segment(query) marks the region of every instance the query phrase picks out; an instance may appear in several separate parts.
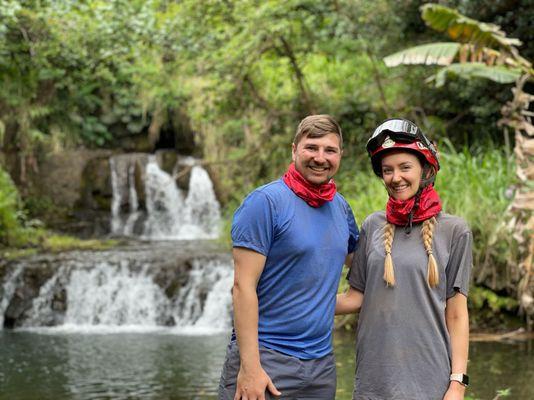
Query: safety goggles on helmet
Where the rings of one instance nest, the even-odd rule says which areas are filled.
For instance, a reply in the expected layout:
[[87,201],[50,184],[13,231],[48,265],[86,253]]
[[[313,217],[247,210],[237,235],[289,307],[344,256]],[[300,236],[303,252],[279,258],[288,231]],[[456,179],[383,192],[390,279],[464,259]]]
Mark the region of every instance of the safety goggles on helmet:
[[432,151],[435,152],[434,146],[415,124],[408,120],[396,118],[387,120],[377,127],[370,138],[367,143],[367,151],[371,154],[379,147],[388,136],[395,141],[408,142],[420,141],[424,145]]
[[374,172],[381,177],[381,170],[380,161],[382,153],[396,148],[418,153],[423,156],[426,160],[434,169],[437,172],[440,168],[436,149],[432,142],[427,138],[415,124],[408,120],[396,118],[387,120],[377,127],[367,143],[367,150],[370,156]]

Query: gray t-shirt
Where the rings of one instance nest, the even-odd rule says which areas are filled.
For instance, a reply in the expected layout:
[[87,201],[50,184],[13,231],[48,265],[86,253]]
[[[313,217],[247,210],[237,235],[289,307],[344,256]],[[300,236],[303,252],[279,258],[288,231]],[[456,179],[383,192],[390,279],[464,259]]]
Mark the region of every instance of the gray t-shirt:
[[422,224],[414,224],[411,234],[406,234],[402,227],[396,227],[392,248],[396,285],[388,288],[383,279],[385,253],[383,241],[383,228],[387,224],[384,211],[371,214],[363,223],[358,246],[347,278],[352,287],[364,293],[364,298],[358,321],[356,352],[356,369],[354,400],[420,400],[442,399],[449,385],[451,352],[449,336],[445,319],[446,300],[459,292],[467,297],[472,259],[472,235],[465,221],[458,217],[443,213],[438,214],[433,237],[433,252],[438,264],[440,274],[438,287],[430,288],[427,283],[427,271],[428,257],[423,244],[421,233]]

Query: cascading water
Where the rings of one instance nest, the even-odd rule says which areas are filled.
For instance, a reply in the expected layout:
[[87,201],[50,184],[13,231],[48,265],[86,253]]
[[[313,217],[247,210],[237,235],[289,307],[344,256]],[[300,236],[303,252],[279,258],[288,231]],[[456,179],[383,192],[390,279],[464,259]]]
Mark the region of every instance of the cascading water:
[[[219,237],[220,208],[215,196],[212,183],[207,172],[190,157],[183,158],[177,166],[186,171],[190,170],[190,175],[187,194],[177,186],[175,177],[161,169],[155,156],[139,155],[121,155],[112,157],[110,161],[113,194],[111,223],[112,233],[127,236],[138,236],[144,239],[157,240],[161,239],[170,240],[212,239]],[[140,198],[144,198],[144,202],[140,202]]]
[[203,334],[227,331],[231,324],[231,287],[233,279],[233,270],[228,252],[222,252],[213,241],[204,240],[217,238],[219,233],[220,209],[208,173],[192,157],[179,157],[170,173],[163,171],[161,157],[140,153],[114,155],[110,160],[112,194],[111,217],[111,232],[116,235],[145,239],[150,241],[137,241],[112,250],[68,253],[61,255],[41,255],[28,260],[0,263],[1,278],[0,283],[0,326],[28,330],[93,333],[162,331],[180,334]]
[[[229,288],[232,286],[233,278],[232,270],[226,265],[220,263],[212,262],[206,267],[198,263],[194,263],[190,275],[190,279],[187,285],[183,287],[175,303],[179,311],[176,316],[177,324],[183,331],[203,331],[218,330],[222,331],[230,326],[229,315],[228,311],[231,306],[231,297]],[[201,300],[205,296],[205,300],[203,306]]]
[[5,279],[2,285],[0,285],[1,290],[0,295],[0,330],[4,324],[4,316],[5,312],[14,293],[16,289],[16,283],[22,271],[22,266],[17,266]]
[[[36,295],[25,303],[17,302],[17,293],[31,292],[24,284],[37,268],[26,265],[17,265],[2,286],[3,295],[0,301],[0,311],[12,318],[9,306],[12,301],[11,309],[28,309],[19,314],[16,326],[24,329],[69,332],[91,332],[95,333],[159,331],[163,329],[179,334],[201,334],[225,331],[230,327],[231,288],[233,273],[228,257],[214,255],[210,257],[185,259],[175,254],[180,260],[173,262],[170,242],[166,247],[159,247],[161,258],[150,260],[150,255],[144,252],[124,253],[108,258],[105,253],[97,255],[93,263],[78,259],[65,261],[48,276],[37,290]],[[161,261],[171,257],[171,262]]]

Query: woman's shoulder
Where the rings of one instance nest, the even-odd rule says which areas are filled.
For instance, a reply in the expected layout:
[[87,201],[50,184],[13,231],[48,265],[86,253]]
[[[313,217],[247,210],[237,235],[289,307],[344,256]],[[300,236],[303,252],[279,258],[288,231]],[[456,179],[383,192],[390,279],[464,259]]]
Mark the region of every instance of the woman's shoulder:
[[469,226],[467,222],[461,217],[447,213],[441,212],[437,217],[438,226],[450,232],[454,236],[458,235],[462,235],[466,233],[470,233],[471,231]]
[[382,228],[386,223],[386,216],[385,211],[381,210],[382,211],[377,211],[372,213],[365,218],[362,224],[362,229],[369,231],[374,230],[377,228]]

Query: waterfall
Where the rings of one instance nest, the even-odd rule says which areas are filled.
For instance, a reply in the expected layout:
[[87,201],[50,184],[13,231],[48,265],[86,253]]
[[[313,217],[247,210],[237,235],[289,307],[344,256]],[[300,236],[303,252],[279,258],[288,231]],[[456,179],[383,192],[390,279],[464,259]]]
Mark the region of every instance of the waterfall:
[[[196,331],[225,330],[230,326],[228,309],[229,311],[231,307],[231,298],[230,291],[233,281],[233,271],[223,264],[212,262],[206,267],[197,262],[195,262],[190,273],[190,279],[187,285],[183,287],[178,296],[176,304],[179,311],[176,315],[177,324],[183,332]],[[205,302],[202,312],[198,311],[202,309],[201,299],[205,296]]]
[[0,295],[0,330],[4,324],[4,318],[5,312],[9,304],[9,301],[12,297],[16,289],[16,283],[22,271],[22,266],[17,266],[5,279],[3,283],[0,287],[1,290]]
[[111,212],[111,232],[116,235],[133,237],[131,241],[120,248],[100,251],[70,252],[56,255],[44,254],[25,260],[1,263],[0,298],[0,329],[4,327],[20,329],[72,332],[170,331],[177,334],[200,334],[225,331],[231,326],[231,289],[233,278],[233,269],[227,252],[222,253],[214,241],[204,240],[217,238],[219,234],[220,210],[208,172],[193,157],[179,157],[173,152],[166,152],[165,156],[137,153],[114,155],[110,160],[110,176],[112,193]]
[[[180,271],[171,268],[162,272],[146,261],[138,262],[134,258],[119,260],[99,260],[93,265],[77,261],[64,262],[39,289],[19,328],[23,329],[68,332],[88,332],[99,333],[120,332],[169,331],[176,334],[202,334],[227,331],[231,325],[231,287],[233,279],[233,270],[227,258],[193,259],[185,263]],[[0,308],[3,323],[4,313],[18,285],[22,284],[23,267],[19,266],[4,282]]]
[[[172,175],[162,169],[159,164],[156,156],[143,154],[127,154],[112,157],[110,161],[113,196],[111,210],[111,229],[114,234],[129,236],[138,236],[144,239],[155,240],[213,239],[219,236],[220,210],[209,175],[192,157],[184,157],[176,162]],[[177,177],[189,173],[188,187],[184,189],[177,186]]]

